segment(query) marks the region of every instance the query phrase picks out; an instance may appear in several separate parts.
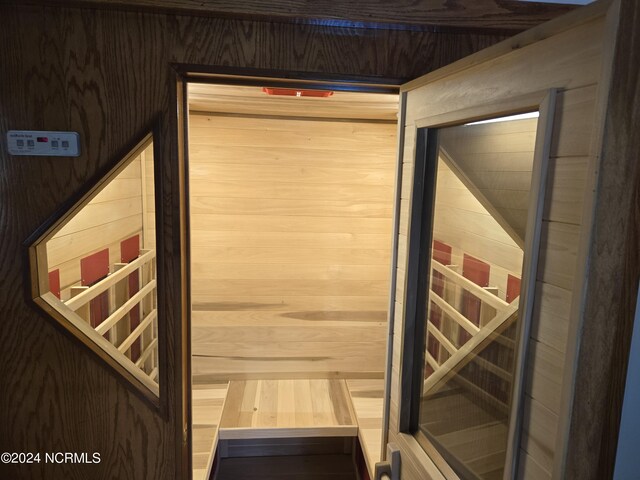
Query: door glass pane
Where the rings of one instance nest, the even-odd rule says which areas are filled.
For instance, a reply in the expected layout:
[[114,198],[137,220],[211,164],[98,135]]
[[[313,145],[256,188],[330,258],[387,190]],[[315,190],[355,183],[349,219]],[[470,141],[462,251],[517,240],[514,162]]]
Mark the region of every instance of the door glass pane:
[[431,441],[461,478],[502,479],[505,464],[515,368],[517,332],[520,328],[518,310],[537,121],[537,114],[529,114],[527,118],[507,117],[492,121],[439,129],[437,156],[426,161],[437,162],[431,250],[420,254],[431,256],[429,291],[423,293],[426,304],[423,383],[419,412],[419,433]]

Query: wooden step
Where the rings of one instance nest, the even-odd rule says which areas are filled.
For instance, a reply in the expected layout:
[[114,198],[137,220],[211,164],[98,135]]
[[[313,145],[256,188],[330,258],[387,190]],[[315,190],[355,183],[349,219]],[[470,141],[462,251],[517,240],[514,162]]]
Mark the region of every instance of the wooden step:
[[298,379],[294,380],[247,380],[230,382],[220,424],[219,439],[309,437],[353,437],[357,435],[358,429],[345,381],[328,379]]

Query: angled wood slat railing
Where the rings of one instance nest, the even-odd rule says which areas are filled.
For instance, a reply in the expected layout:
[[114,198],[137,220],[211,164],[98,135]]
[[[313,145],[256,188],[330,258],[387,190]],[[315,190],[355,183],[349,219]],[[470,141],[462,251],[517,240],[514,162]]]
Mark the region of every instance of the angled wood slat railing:
[[157,311],[155,308],[135,329],[120,345],[118,349],[121,353],[125,353],[137,339],[141,336],[142,332],[146,329],[157,316]]
[[159,389],[158,384],[147,375],[141,368],[142,364],[134,363],[128,358],[120,353],[111,343],[102,336],[96,334],[94,329],[82,318],[72,311],[51,292],[48,292],[42,295],[42,299],[45,300],[48,310],[53,311],[70,321],[74,328],[80,331],[83,335],[92,339],[99,347],[125,370],[156,395],[158,395]]
[[106,291],[120,281],[128,277],[133,272],[149,262],[155,258],[155,250],[142,250],[140,256],[121,269],[109,275],[105,278],[64,303],[71,310],[76,311],[81,307]]
[[[157,285],[153,261],[156,255],[154,250],[142,250],[139,257],[126,264],[116,264],[112,266],[113,272],[92,286],[76,288],[73,297],[63,303],[65,307],[76,314],[87,324],[90,317],[91,301],[106,292],[112,305],[112,311],[93,330],[104,340],[114,347],[108,348],[109,353],[114,348],[116,353],[110,353],[112,356],[121,355],[131,362],[129,352],[136,342],[140,341],[139,357],[132,364],[143,372],[147,380],[157,385],[158,367],[157,357],[158,342],[155,324],[157,313],[154,300],[149,297],[156,291]],[[115,293],[116,288],[124,287],[123,283],[137,270],[142,274],[138,277],[143,284],[138,291],[123,298]],[[145,316],[137,326],[124,326],[124,335],[120,322],[128,317],[136,306],[140,306],[140,312]],[[112,334],[106,339],[101,337],[109,332]]]
[[493,294],[489,292],[453,270],[432,258],[431,265],[434,270],[442,274],[446,278],[478,297],[483,303],[485,303],[499,311],[508,308],[510,304]]
[[431,354],[427,351],[426,354],[426,359],[428,364],[434,371],[439,368],[439,364],[438,363]]
[[101,334],[105,333],[110,329],[146,297],[150,293],[156,288],[156,280],[152,280],[139,291],[135,294],[101,323],[96,327],[96,331]]
[[140,368],[141,366],[157,348],[158,339],[154,338],[142,353],[140,357],[135,363],[136,366]]
[[[427,325],[427,333],[442,347],[434,352],[426,351],[426,363],[433,371],[424,381],[422,394],[433,393],[470,362],[476,362],[481,369],[487,371],[506,382],[511,383],[512,379],[511,373],[500,366],[478,355],[490,342],[496,341],[503,348],[509,348],[507,341],[514,342],[500,335],[518,316],[518,299],[510,304],[498,297],[495,289],[480,287],[455,271],[455,266],[446,266],[432,258],[432,269],[442,275],[443,279],[439,294],[433,288],[429,292],[429,301],[441,311],[444,316],[468,333],[470,337],[465,343],[459,346],[454,343],[450,326],[443,330],[432,322],[430,314]],[[456,295],[460,290],[469,292],[481,301],[481,310],[486,313],[478,326],[467,318],[456,308]],[[471,381],[459,377],[462,384],[502,410],[506,408],[504,403]],[[442,355],[442,349],[446,350],[446,355]]]
[[424,381],[423,394],[428,392],[434,388],[438,384],[447,380],[469,362],[475,359],[475,352],[480,348],[488,341],[490,341],[501,333],[501,328],[506,328],[510,323],[516,319],[518,312],[518,300],[515,300],[509,307],[500,313],[459,349],[441,365]]
[[427,328],[428,328],[428,332],[436,338],[440,344],[444,346],[444,347],[449,353],[454,354],[457,352],[457,348],[450,342],[448,338],[433,325],[433,323],[429,322]]
[[473,335],[477,333],[480,329],[474,324],[465,317],[452,306],[436,293],[432,290],[430,290],[429,295],[430,300],[440,308],[463,328],[468,332]]

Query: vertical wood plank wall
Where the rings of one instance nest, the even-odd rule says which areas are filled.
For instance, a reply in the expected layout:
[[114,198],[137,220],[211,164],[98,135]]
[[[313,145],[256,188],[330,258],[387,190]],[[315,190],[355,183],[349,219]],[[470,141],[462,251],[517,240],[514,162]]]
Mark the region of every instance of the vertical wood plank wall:
[[142,155],[135,159],[51,239],[47,244],[47,258],[50,270],[60,269],[60,280],[63,300],[68,297],[68,287],[80,283],[80,259],[105,248],[109,248],[109,266],[120,261],[120,242],[143,231],[143,207],[142,196],[143,188]]
[[[600,133],[596,122],[596,104],[600,95],[607,95],[598,89],[603,70],[603,38],[605,22],[602,16],[442,79],[437,79],[408,90],[398,256],[396,301],[390,424],[390,441],[404,441],[398,434],[399,372],[403,318],[404,282],[407,258],[408,230],[415,143],[413,136],[415,121],[430,116],[465,108],[477,103],[478,97],[487,103],[499,101],[507,95],[516,96],[551,88],[560,88],[553,133],[542,229],[541,247],[535,296],[535,309],[530,341],[530,367],[526,377],[525,414],[519,464],[518,478],[539,480],[551,477],[557,455],[563,455],[555,447],[559,419],[564,363],[576,270],[577,249],[581,235],[589,234],[582,229],[583,200],[591,192],[586,189],[586,178],[593,175],[593,158],[599,152],[592,150],[592,137]],[[408,461],[403,467],[403,480],[425,478],[419,468]]]
[[194,381],[219,379],[285,376],[342,377],[383,376],[385,355],[396,138],[396,123],[323,119],[191,114],[190,119],[190,190],[192,289],[192,348]]

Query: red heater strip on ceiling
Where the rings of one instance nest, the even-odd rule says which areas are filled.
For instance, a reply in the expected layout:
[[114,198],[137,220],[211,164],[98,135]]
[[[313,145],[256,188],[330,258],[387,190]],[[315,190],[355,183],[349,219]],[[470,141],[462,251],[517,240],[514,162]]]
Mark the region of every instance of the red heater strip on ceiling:
[[263,87],[262,91],[268,95],[283,96],[306,97],[326,98],[332,96],[334,92],[333,91],[315,90],[303,90],[283,88],[279,88]]

